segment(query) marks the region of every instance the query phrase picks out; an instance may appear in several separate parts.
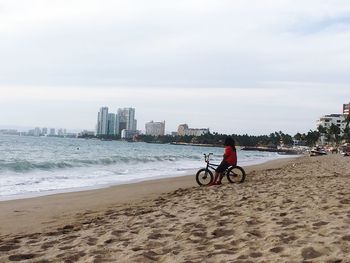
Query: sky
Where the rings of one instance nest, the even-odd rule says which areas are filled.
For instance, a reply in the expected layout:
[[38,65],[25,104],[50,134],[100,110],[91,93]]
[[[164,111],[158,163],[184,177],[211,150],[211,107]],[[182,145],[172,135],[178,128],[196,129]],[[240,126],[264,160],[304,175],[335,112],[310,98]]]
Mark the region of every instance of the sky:
[[278,131],[293,134],[315,129],[316,121],[322,115],[341,112],[343,103],[350,103],[350,0],[230,0],[185,0],[171,1],[165,0],[131,1],[109,0],[0,0],[0,127],[60,127],[73,130],[94,129],[99,108],[107,105],[111,113],[122,107],[135,107],[139,130],[144,130],[145,122],[166,120],[166,131],[176,131],[178,124],[186,123],[193,128],[210,128],[211,132],[260,135]]

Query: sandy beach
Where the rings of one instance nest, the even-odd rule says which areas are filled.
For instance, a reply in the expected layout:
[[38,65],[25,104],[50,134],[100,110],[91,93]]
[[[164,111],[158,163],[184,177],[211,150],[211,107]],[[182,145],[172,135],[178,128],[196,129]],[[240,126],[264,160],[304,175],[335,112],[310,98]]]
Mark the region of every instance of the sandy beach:
[[337,154],[319,157],[305,157],[273,161],[262,165],[247,167],[247,180],[242,184],[231,185],[226,182],[222,186],[200,187],[195,185],[194,175],[111,187],[103,189],[0,202],[0,262],[22,261],[27,262],[281,262],[350,262],[350,159]]

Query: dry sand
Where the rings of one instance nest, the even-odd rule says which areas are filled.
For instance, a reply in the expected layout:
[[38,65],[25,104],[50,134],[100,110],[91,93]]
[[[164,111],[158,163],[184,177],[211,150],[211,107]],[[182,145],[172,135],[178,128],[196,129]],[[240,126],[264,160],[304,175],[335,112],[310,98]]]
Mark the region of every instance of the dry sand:
[[107,189],[63,194],[30,199],[0,202],[0,262],[18,261],[31,262],[350,262],[350,159],[339,154],[319,157],[304,157],[291,160],[281,160],[262,165],[247,168],[247,180],[243,184],[202,187],[195,186],[193,176],[145,182],[137,184],[112,187]]

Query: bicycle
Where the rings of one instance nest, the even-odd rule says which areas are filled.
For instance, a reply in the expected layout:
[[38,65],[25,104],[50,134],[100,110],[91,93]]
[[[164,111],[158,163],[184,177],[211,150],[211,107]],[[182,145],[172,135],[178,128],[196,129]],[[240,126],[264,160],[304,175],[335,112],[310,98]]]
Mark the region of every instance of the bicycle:
[[[210,162],[210,156],[214,154],[212,153],[208,153],[210,154],[204,154],[204,158],[206,163],[206,168],[203,168],[197,171],[196,176],[196,181],[200,186],[204,186],[208,185],[214,180],[213,173],[210,169],[214,171],[219,165],[211,163]],[[231,166],[226,169],[221,175],[221,179],[225,176],[226,176],[229,182],[232,183],[243,183],[245,179],[246,175],[245,171],[242,167],[235,165],[237,166]]]

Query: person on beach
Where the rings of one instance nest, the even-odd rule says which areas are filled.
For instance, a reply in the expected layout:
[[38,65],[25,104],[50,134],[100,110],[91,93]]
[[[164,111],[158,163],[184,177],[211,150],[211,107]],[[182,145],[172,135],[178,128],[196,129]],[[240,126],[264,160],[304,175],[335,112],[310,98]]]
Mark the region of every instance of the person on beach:
[[228,167],[237,165],[237,155],[236,151],[235,142],[233,138],[231,137],[226,137],[224,144],[225,148],[222,162],[220,164],[215,171],[215,177],[212,183],[208,184],[211,185],[219,185],[221,184],[222,174]]

